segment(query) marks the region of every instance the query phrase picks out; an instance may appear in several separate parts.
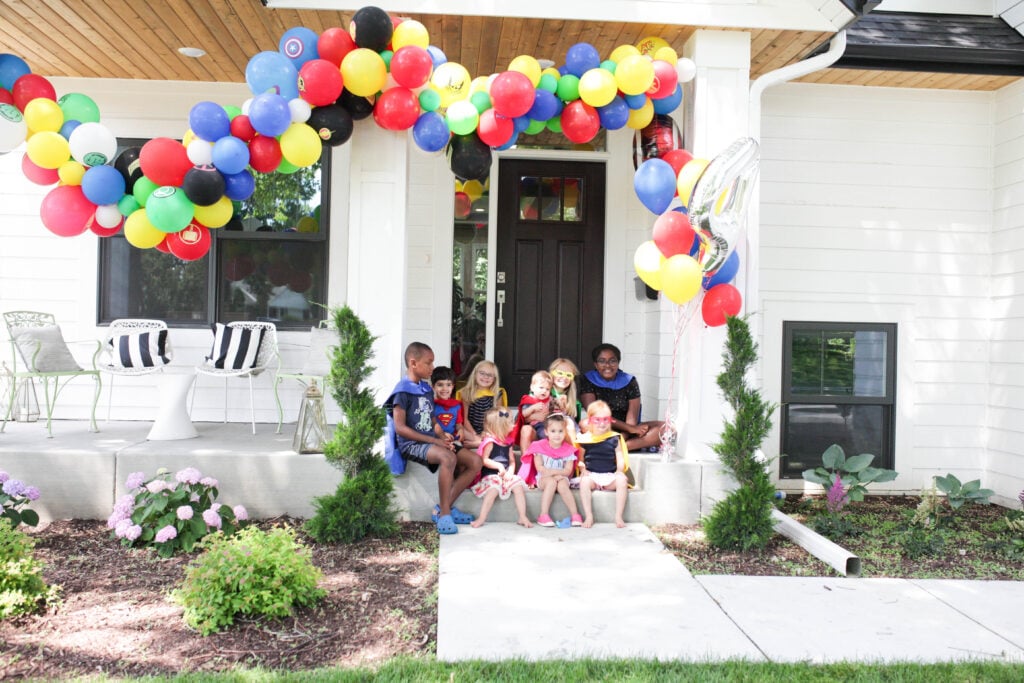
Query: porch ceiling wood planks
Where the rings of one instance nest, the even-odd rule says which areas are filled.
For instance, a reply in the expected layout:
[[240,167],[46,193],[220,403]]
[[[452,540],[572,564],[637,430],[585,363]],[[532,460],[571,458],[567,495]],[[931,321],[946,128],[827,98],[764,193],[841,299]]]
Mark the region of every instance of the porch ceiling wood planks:
[[[147,4],[131,0],[0,0],[0,51],[22,56],[34,72],[46,76],[195,81],[242,82],[248,60],[262,50],[276,50],[281,34],[291,27],[306,26],[319,33],[331,27],[348,28],[353,11],[265,8],[259,0],[163,0]],[[433,41],[453,60],[463,64],[474,77],[504,71],[515,56],[526,54],[562,63],[567,49],[579,41],[591,42],[605,58],[620,44],[633,44],[650,34],[662,37],[679,52],[697,29],[722,30],[714,26],[662,23],[422,14],[397,12],[425,23]],[[915,72],[829,69],[802,79],[810,82],[886,86],[994,90],[1013,82],[1016,78],[978,74],[952,78],[930,78]],[[748,29],[752,34],[751,79],[805,57],[815,47],[827,41],[832,34],[818,30],[783,30],[760,27]],[[183,46],[201,47],[208,54],[198,60],[185,57],[176,51]]]

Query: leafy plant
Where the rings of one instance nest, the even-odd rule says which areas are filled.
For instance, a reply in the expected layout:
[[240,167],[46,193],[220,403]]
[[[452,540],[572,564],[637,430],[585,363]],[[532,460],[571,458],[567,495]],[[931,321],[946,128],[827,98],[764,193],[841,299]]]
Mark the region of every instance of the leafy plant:
[[130,473],[126,480],[126,486],[130,492],[117,501],[107,523],[116,538],[120,538],[125,546],[156,546],[161,557],[169,557],[179,550],[190,553],[197,542],[209,533],[220,530],[230,536],[248,516],[244,507],[238,504],[232,508],[216,502],[218,481],[211,477],[204,477],[198,469],[189,467],[177,472],[172,482],[170,471],[162,468],[148,481],[143,472]]
[[33,556],[34,539],[17,529],[9,517],[0,517],[0,619],[31,613],[48,605],[55,605],[59,600],[59,586],[48,586],[42,577],[42,563]]
[[314,498],[315,515],[306,522],[304,529],[319,543],[341,542],[351,543],[366,537],[387,537],[397,533],[398,526],[391,496],[393,488],[392,473],[383,459],[378,458],[357,474],[342,481],[334,493]]
[[899,540],[903,552],[911,559],[917,559],[921,557],[935,557],[942,554],[946,546],[946,539],[942,532],[934,528],[929,528],[918,525],[911,525],[904,531]]
[[766,478],[761,481],[755,481],[731,491],[723,500],[716,503],[710,515],[702,520],[702,525],[708,544],[720,549],[746,551],[765,548],[774,533],[774,523],[771,516],[772,505],[770,501],[774,493],[774,485]]
[[950,473],[942,477],[934,476],[935,485],[939,491],[946,495],[946,501],[953,512],[957,511],[967,502],[985,505],[989,504],[989,500],[994,494],[994,490],[981,488],[980,479],[963,483],[954,475]]
[[845,493],[841,479],[837,474],[832,485],[826,493],[825,512],[812,518],[811,527],[819,533],[831,539],[835,540],[858,532],[858,527],[851,522],[843,510],[850,500],[849,495]]
[[910,521],[910,525],[922,527],[936,527],[941,525],[944,519],[942,512],[943,508],[943,500],[938,496],[938,492],[933,479],[933,484],[931,488],[922,491],[921,500],[914,512]]
[[23,523],[29,526],[36,526],[40,519],[36,512],[26,507],[29,503],[38,499],[41,493],[35,486],[28,486],[19,480],[11,478],[7,472],[0,470],[0,519],[5,518],[10,520],[13,528]]
[[312,606],[324,597],[326,591],[316,586],[323,574],[312,564],[310,551],[297,540],[293,529],[279,526],[265,532],[255,527],[248,527],[229,537],[220,531],[201,541],[202,553],[189,564],[182,587],[174,591],[172,598],[184,606],[184,620],[204,636],[232,625],[237,615],[254,615],[280,618],[291,615],[295,606]]
[[832,485],[837,474],[846,490],[846,494],[851,501],[859,502],[863,500],[869,484],[893,481],[899,474],[893,470],[869,466],[876,456],[866,453],[847,458],[842,447],[835,443],[827,448],[822,457],[822,466],[812,469],[805,470],[802,474],[804,480],[827,487]]

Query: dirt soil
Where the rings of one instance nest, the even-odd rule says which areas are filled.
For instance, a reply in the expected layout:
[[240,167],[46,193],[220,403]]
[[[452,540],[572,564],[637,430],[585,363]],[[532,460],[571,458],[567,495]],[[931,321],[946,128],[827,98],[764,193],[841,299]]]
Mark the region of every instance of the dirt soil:
[[[45,564],[45,580],[62,587],[63,604],[42,614],[0,622],[0,681],[27,678],[52,679],[99,673],[118,676],[230,670],[237,665],[298,670],[318,667],[367,665],[399,655],[434,652],[436,640],[437,534],[432,524],[404,523],[399,536],[385,540],[370,540],[351,545],[317,545],[299,533],[312,550],[314,563],[323,571],[327,598],[316,608],[299,610],[293,617],[274,621],[242,621],[223,632],[204,637],[184,626],[181,607],[168,600],[169,593],[181,583],[189,556],[161,559],[150,549],[124,549],[101,521],[59,521],[32,533],[37,539],[36,554]],[[288,523],[298,529],[298,521],[279,519],[259,524]]]

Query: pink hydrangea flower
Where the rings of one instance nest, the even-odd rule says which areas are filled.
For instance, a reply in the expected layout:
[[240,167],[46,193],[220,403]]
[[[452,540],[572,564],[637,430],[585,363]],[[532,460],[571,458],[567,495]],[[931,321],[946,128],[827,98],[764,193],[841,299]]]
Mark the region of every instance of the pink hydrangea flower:
[[145,474],[142,472],[133,472],[128,475],[125,482],[125,486],[130,490],[141,488],[145,482]]
[[177,531],[175,527],[171,525],[167,525],[156,532],[154,541],[157,543],[162,543],[174,539],[177,535]]
[[199,483],[202,476],[200,471],[195,468],[189,467],[176,472],[175,479],[181,483],[194,484]]
[[24,495],[29,501],[33,501],[37,500],[40,496],[40,492],[38,488],[34,486],[27,486],[24,490]]
[[239,521],[243,521],[248,519],[248,515],[247,511],[245,507],[241,505],[235,505],[232,509],[236,519]]
[[145,485],[146,490],[153,494],[159,493],[169,487],[168,485],[164,480],[160,479],[154,479]]
[[119,538],[125,538],[127,530],[133,525],[130,519],[123,519],[116,522],[114,529],[115,535]]
[[218,480],[212,477],[206,477],[202,478],[199,483],[205,486],[212,487],[217,487],[219,484]]
[[24,491],[24,485],[20,480],[14,479],[9,479],[2,484],[2,492],[10,496],[20,496]]
[[108,528],[114,529],[118,522],[129,518],[134,510],[134,497],[130,495],[123,495],[116,503],[107,523]]
[[176,509],[176,515],[178,519],[183,520],[189,520],[193,518],[194,512],[192,506],[184,505],[180,506]]
[[139,525],[130,525],[124,530],[123,537],[130,541],[135,541],[141,536],[142,532],[142,527]]
[[9,475],[6,471],[0,470],[0,484],[5,483],[10,477]]
[[202,517],[208,526],[219,529],[222,525],[222,519],[215,508],[211,508],[203,512]]

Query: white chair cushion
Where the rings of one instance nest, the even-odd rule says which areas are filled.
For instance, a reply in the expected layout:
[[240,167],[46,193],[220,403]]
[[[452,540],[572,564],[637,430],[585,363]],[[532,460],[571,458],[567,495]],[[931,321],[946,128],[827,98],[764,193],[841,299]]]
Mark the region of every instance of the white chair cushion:
[[34,372],[77,372],[82,370],[65,343],[59,326],[53,325],[40,327],[10,328],[11,335],[27,367]]
[[251,329],[236,327],[229,327],[217,322],[213,326],[214,339],[210,354],[206,358],[206,364],[218,369],[245,370],[252,368],[255,364],[258,357],[259,349],[264,333],[264,329]]
[[146,368],[157,367],[168,364],[173,356],[167,330],[151,330],[149,331],[119,334],[112,337],[108,343],[108,351],[110,355],[110,365],[119,368]]
[[304,375],[324,377],[330,375],[332,349],[338,345],[339,341],[338,332],[329,328],[313,327],[311,331],[309,353],[305,364],[300,372]]

